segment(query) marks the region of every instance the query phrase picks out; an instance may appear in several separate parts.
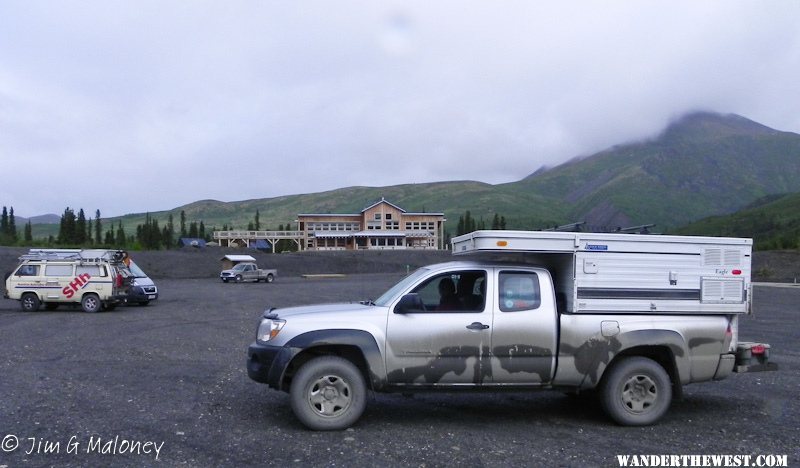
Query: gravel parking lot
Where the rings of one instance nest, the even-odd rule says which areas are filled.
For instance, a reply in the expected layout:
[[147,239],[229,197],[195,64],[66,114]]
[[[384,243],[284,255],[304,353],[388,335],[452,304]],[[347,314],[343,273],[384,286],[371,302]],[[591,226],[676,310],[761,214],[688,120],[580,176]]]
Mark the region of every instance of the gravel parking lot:
[[[304,267],[316,273],[345,272],[344,279],[300,278],[300,267],[270,284],[223,284],[200,267],[180,266],[188,272],[179,278],[155,277],[162,297],[148,307],[121,307],[112,312],[91,314],[65,309],[51,312],[23,313],[16,301],[0,300],[0,439],[0,466],[249,466],[253,465],[348,466],[617,466],[617,454],[674,454],[787,455],[790,467],[800,462],[800,373],[797,347],[800,287],[755,287],[755,316],[742,319],[740,339],[770,342],[779,372],[737,375],[720,382],[688,385],[683,401],[675,401],[664,420],[654,427],[626,428],[615,426],[591,400],[550,392],[483,394],[372,395],[364,415],[354,427],[342,432],[318,433],[306,430],[292,415],[287,395],[248,380],[245,366],[246,348],[253,339],[257,322],[265,307],[374,298],[405,274],[405,265],[417,266],[418,259],[399,255],[382,268],[365,261],[357,268],[322,265]],[[144,254],[136,259],[148,271],[165,268]],[[0,272],[13,268],[0,256]],[[202,270],[203,278],[187,273]]]

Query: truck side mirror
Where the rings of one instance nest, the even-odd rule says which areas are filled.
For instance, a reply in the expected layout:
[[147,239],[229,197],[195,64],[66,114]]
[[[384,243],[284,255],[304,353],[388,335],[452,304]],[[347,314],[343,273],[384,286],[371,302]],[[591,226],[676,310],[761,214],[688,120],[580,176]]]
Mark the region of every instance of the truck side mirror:
[[403,296],[394,308],[394,314],[403,314],[426,311],[423,301],[417,293],[410,293]]

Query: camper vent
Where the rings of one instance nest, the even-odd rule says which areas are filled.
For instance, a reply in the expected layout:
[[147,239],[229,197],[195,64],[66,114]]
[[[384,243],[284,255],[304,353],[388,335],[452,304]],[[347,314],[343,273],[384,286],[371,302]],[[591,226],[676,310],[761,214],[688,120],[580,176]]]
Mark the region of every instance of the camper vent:
[[706,249],[704,252],[704,266],[737,266],[741,265],[741,252],[736,249],[722,249],[717,248],[713,249]]
[[710,279],[704,278],[702,281],[702,302],[707,303],[744,303],[744,281],[740,279]]

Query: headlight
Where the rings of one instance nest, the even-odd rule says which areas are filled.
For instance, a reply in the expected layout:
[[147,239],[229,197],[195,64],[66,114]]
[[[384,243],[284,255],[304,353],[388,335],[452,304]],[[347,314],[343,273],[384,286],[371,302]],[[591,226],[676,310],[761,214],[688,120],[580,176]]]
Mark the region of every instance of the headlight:
[[267,342],[276,337],[286,323],[286,320],[263,318],[259,325],[256,339],[260,342]]

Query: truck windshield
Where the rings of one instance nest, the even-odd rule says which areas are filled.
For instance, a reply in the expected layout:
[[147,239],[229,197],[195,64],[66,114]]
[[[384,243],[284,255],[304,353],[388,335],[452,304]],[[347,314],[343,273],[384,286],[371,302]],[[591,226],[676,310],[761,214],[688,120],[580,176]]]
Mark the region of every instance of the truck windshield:
[[245,269],[246,265],[246,264],[241,263],[236,265],[231,269],[234,271],[242,271]]
[[386,307],[400,292],[408,288],[412,284],[416,282],[419,278],[425,275],[430,271],[426,268],[420,268],[396,284],[377,299],[373,303],[378,306]]

